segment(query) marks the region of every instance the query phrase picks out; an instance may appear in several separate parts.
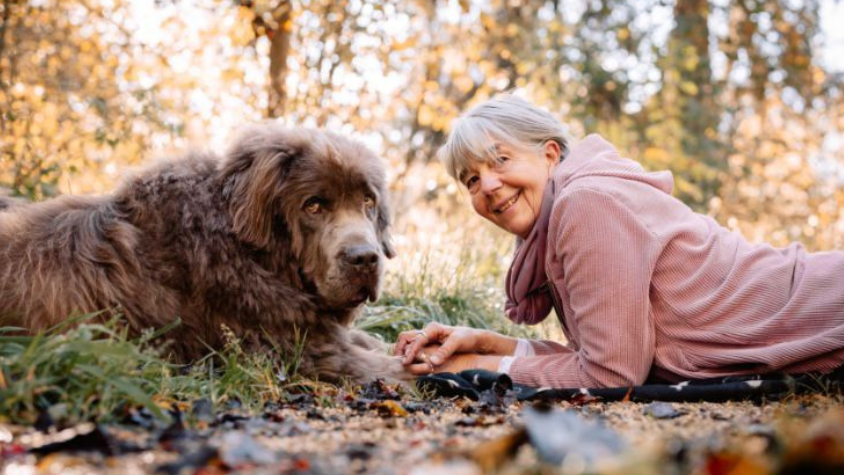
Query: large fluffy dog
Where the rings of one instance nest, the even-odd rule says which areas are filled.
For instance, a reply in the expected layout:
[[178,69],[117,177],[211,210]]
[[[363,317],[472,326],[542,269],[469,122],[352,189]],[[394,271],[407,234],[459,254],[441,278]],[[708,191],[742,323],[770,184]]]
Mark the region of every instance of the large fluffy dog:
[[378,340],[349,328],[365,301],[377,299],[384,258],[394,255],[388,235],[389,216],[383,164],[371,151],[355,141],[324,131],[283,128],[272,123],[249,127],[224,157],[195,153],[157,165],[123,184],[114,194],[100,197],[67,196],[34,204],[12,204],[8,197],[0,199],[0,242],[0,322],[37,330],[53,326],[75,313],[103,310],[122,313],[133,330],[164,326],[178,316],[183,323],[171,332],[172,350],[182,360],[191,360],[225,344],[220,327],[226,325],[249,345],[272,344],[292,354],[297,333],[305,336],[302,368],[307,374],[334,381],[346,376],[358,382],[374,377],[409,379],[399,361],[386,355]]

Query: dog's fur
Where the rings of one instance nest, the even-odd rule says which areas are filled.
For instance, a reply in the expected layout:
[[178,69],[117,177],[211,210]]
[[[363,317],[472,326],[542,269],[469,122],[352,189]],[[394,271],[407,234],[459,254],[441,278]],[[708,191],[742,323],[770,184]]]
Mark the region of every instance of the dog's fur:
[[10,191],[4,188],[0,188],[0,211],[25,202],[23,199],[18,198],[14,198],[9,195],[11,195]]
[[375,377],[411,379],[398,360],[386,355],[379,340],[349,328],[366,299],[377,299],[384,258],[394,255],[388,234],[389,216],[384,167],[379,158],[359,143],[325,131],[283,128],[272,123],[249,127],[225,156],[196,153],[164,162],[125,182],[114,194],[100,197],[65,196],[39,203],[11,205],[10,199],[0,201],[0,244],[0,323],[35,331],[51,327],[74,314],[106,310],[101,319],[119,311],[134,331],[166,325],[178,316],[183,323],[170,333],[173,354],[182,361],[194,359],[224,345],[223,324],[247,344],[265,348],[270,344],[292,355],[297,333],[305,338],[302,371],[312,376],[335,381],[346,377],[359,382]]

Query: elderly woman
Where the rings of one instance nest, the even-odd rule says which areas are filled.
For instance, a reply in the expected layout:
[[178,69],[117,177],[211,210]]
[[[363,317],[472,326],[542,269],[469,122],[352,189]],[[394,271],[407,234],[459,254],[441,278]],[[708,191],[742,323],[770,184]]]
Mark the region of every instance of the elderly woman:
[[514,95],[503,95],[476,106],[457,120],[440,156],[451,175],[467,189],[475,212],[517,237],[516,252],[506,280],[506,316],[517,324],[539,324],[554,308],[568,342],[519,340],[489,331],[431,323],[422,330],[401,333],[394,350],[415,374],[481,368],[508,373],[515,382],[538,387],[608,387],[758,373],[830,371],[844,364],[844,252],[807,253],[798,242],[781,249],[765,244],[752,245],[706,216],[696,213],[671,195],[673,180],[670,171],[646,172],[639,163],[621,157],[613,145],[594,134],[572,145],[562,124],[547,112]]

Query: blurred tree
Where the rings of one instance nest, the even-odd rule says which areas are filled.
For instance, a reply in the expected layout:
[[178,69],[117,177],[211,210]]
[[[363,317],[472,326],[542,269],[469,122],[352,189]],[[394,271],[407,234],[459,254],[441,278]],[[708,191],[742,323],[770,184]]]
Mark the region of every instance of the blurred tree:
[[740,0],[715,8],[722,18],[728,19],[728,27],[718,38],[719,51],[714,56],[725,65],[720,80],[722,92],[718,97],[721,105],[719,139],[729,151],[729,172],[722,177],[720,194],[714,199],[711,211],[717,217],[755,240],[767,240],[781,245],[793,240],[802,240],[814,249],[844,246],[841,224],[844,220],[844,196],[841,191],[842,175],[834,170],[841,166],[843,158],[839,147],[837,162],[826,144],[827,135],[841,134],[841,124],[834,119],[842,112],[842,79],[827,75],[817,61],[814,45],[818,44],[820,2],[813,0],[802,2]]
[[453,213],[457,189],[437,167],[428,167],[453,120],[461,111],[501,91],[516,89],[569,123],[577,136],[597,131],[650,168],[670,168],[675,174],[679,198],[758,240],[776,234],[776,240],[802,239],[822,247],[841,242],[841,171],[841,144],[826,137],[842,131],[842,77],[828,74],[816,59],[820,0],[793,1],[622,0],[408,0],[230,0],[156,1],[162,26],[154,30],[132,18],[142,2],[112,1],[3,0],[0,33],[0,183],[32,196],[54,195],[57,183],[69,182],[79,191],[83,177],[108,178],[109,167],[130,162],[150,147],[179,143],[181,135],[198,142],[224,144],[229,131],[244,121],[273,116],[291,124],[329,127],[358,134],[390,158],[400,216],[422,201]]
[[269,80],[267,117],[284,117],[287,97],[286,84],[288,67],[287,62],[290,55],[291,39],[293,32],[294,3],[290,1],[284,0],[268,1],[236,0],[236,3],[244,13],[243,17],[251,20],[252,33],[255,39],[264,37],[268,39],[270,44],[268,53],[269,61]]
[[14,192],[35,198],[55,195],[63,172],[84,173],[90,179],[103,176],[111,162],[135,158],[150,138],[150,130],[177,127],[161,118],[154,87],[145,86],[133,77],[137,70],[129,53],[133,51],[132,32],[125,27],[127,16],[125,2],[117,0],[106,6],[102,4],[48,0],[35,2],[5,0],[2,5],[2,32],[0,44],[0,176],[0,184],[12,188]]
[[674,171],[678,197],[700,211],[705,211],[711,197],[717,195],[721,179],[721,171],[725,169],[725,150],[717,135],[718,120],[722,111],[716,100],[720,86],[713,76],[709,48],[709,2],[705,0],[676,0],[673,9],[674,25],[669,36],[665,54],[656,62],[661,72],[662,84],[658,94],[653,96],[643,115],[646,122],[644,139],[648,146],[646,158],[652,159],[655,165]]

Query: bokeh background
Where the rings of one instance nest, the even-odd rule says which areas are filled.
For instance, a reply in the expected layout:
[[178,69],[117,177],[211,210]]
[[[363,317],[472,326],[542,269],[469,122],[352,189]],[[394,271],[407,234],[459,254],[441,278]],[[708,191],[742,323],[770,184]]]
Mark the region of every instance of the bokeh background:
[[158,157],[176,155],[190,146],[221,150],[242,124],[271,117],[289,124],[326,127],[359,137],[389,161],[399,258],[390,263],[389,295],[465,312],[482,301],[492,313],[500,311],[500,290],[513,240],[471,214],[466,193],[450,181],[434,158],[452,119],[464,109],[501,91],[513,91],[542,105],[567,124],[576,138],[597,131],[648,168],[674,171],[677,197],[752,241],[783,245],[797,239],[813,250],[844,248],[844,5],[840,0],[405,0],[0,0],[0,187],[36,201],[60,194],[106,193],[124,174]]

